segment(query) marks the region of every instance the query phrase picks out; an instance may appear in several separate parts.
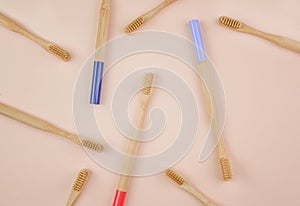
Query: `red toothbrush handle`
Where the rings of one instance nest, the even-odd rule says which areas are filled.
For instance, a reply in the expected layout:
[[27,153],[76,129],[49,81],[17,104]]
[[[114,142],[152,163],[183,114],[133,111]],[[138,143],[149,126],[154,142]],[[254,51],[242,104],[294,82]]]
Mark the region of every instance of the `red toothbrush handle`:
[[116,190],[116,191],[113,204],[112,206],[123,206],[125,201],[126,195],[128,193],[118,190]]

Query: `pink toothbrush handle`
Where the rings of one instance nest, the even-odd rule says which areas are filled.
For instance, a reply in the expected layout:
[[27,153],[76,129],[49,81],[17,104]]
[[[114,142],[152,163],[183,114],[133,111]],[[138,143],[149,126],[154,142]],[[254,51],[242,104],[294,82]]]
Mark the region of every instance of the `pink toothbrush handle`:
[[118,190],[116,190],[116,191],[113,204],[112,206],[123,206],[125,201],[126,195],[128,193]]

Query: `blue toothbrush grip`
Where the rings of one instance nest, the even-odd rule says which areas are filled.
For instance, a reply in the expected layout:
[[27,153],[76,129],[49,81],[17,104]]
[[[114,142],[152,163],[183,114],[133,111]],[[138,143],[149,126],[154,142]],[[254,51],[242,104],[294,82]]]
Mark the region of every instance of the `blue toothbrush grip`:
[[199,20],[193,20],[189,21],[190,28],[192,35],[193,42],[195,47],[195,50],[198,62],[202,62],[207,60],[204,44],[200,27],[200,23]]
[[100,104],[101,90],[102,86],[102,82],[104,66],[104,62],[99,61],[95,61],[94,64],[92,80],[91,94],[90,99],[90,104],[94,104],[98,105]]

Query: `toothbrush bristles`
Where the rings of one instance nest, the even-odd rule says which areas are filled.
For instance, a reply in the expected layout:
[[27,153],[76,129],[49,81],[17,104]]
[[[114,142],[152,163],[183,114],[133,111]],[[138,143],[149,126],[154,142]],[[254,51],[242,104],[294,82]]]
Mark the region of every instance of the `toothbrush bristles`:
[[80,192],[85,184],[87,180],[89,172],[87,171],[89,170],[84,169],[82,170],[81,170],[77,177],[75,183],[74,181],[73,189],[78,192]]
[[184,179],[178,174],[174,171],[170,169],[167,169],[165,172],[168,177],[170,178],[179,185],[182,185],[184,183]]
[[240,21],[233,19],[229,17],[223,16],[222,15],[219,19],[219,23],[223,25],[227,26],[233,29],[237,29],[241,28],[242,24]]
[[84,139],[82,141],[82,146],[83,146],[90,149],[95,151],[98,152],[102,152],[103,150],[103,146],[100,144],[96,142],[90,140]]
[[50,44],[47,49],[49,52],[56,56],[60,58],[64,61],[69,61],[71,58],[70,54],[68,52],[61,48],[53,44]]
[[140,17],[138,18],[133,21],[127,26],[126,26],[124,30],[126,33],[130,33],[136,30],[144,23],[144,19]]
[[153,77],[153,73],[146,73],[144,77],[144,81],[143,86],[141,90],[144,95],[149,95],[152,91]]
[[232,179],[232,174],[229,160],[227,158],[223,158],[221,159],[220,160],[220,165],[222,173],[223,179],[223,180],[228,181]]

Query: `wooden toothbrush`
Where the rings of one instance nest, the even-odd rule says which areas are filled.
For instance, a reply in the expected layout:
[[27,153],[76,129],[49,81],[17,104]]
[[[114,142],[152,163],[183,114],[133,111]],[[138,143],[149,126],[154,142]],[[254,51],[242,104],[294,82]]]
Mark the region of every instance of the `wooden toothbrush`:
[[76,179],[73,184],[68,200],[66,206],[73,206],[79,196],[83,190],[83,189],[87,182],[89,174],[89,171],[86,169],[82,169],[79,173]]
[[[197,58],[198,66],[204,72],[209,70],[209,63],[206,56],[205,51],[204,43],[203,41],[201,32],[199,22],[198,20],[192,20],[189,22],[193,40],[195,47],[195,51]],[[228,181],[232,179],[232,175],[230,162],[228,156],[227,156],[225,148],[222,137],[218,142],[217,148],[218,152],[218,159],[222,175],[222,177],[224,181]],[[216,123],[212,125],[213,132],[216,133],[220,129],[218,123],[217,125]],[[205,88],[205,98],[207,102],[207,105],[211,105],[207,101],[209,100],[207,91]],[[208,106],[208,110],[211,117],[212,117],[212,108]],[[215,100],[213,96],[212,97],[213,104],[215,104]],[[202,82],[202,86],[204,87]]]
[[12,31],[20,34],[26,37],[36,43],[42,47],[47,51],[52,54],[61,59],[64,61],[68,61],[71,59],[71,55],[66,51],[58,46],[46,40],[39,37],[26,29],[13,20],[1,13],[0,14],[0,25]]
[[261,31],[249,26],[246,24],[242,22],[232,18],[224,16],[220,16],[222,17],[219,17],[219,24],[231,29],[237,31],[254,35],[265,39],[277,45],[290,50],[300,53],[300,42],[286,37],[271,34]]
[[169,169],[165,171],[166,175],[176,183],[178,184],[180,188],[181,188],[192,195],[198,199],[206,206],[215,206],[217,205],[210,200],[204,195],[198,191],[188,182],[180,175],[176,172],[173,170]]
[[178,0],[165,0],[165,1],[153,9],[146,13],[142,15],[133,21],[128,25],[125,27],[124,31],[127,33],[131,33],[136,30],[148,21],[155,15],[169,5]]
[[66,138],[81,146],[83,146],[97,152],[102,152],[103,148],[104,147],[100,144],[91,140],[85,139],[81,139],[76,135],[63,130],[43,120],[38,118],[19,110],[12,107],[4,104],[0,102],[0,114],[20,122],[37,129],[52,133]]
[[[139,112],[136,121],[136,128],[140,130],[140,132],[143,128],[143,127],[145,116],[147,110],[148,104],[150,100],[152,92],[153,77],[153,73],[147,73],[144,78],[144,84],[140,91],[141,95],[140,106]],[[130,176],[128,175],[120,175],[118,184],[114,199],[113,206],[123,206],[126,196],[129,184]],[[124,170],[125,170],[127,174],[129,174],[132,167],[133,166],[134,156],[136,156],[138,147],[139,140],[140,136],[136,136],[135,139],[136,140],[130,139],[127,146],[127,150],[126,154],[130,157],[126,163],[125,164]]]
[[98,23],[98,28],[96,44],[96,50],[101,48],[101,50],[95,53],[94,66],[93,70],[92,83],[90,100],[90,104],[94,104],[96,105],[100,104],[101,92],[102,86],[102,82],[104,66],[104,54],[105,56],[104,48],[102,48],[106,42],[107,41],[107,37],[109,25],[110,7],[110,0],[103,0],[101,6],[99,18]]

